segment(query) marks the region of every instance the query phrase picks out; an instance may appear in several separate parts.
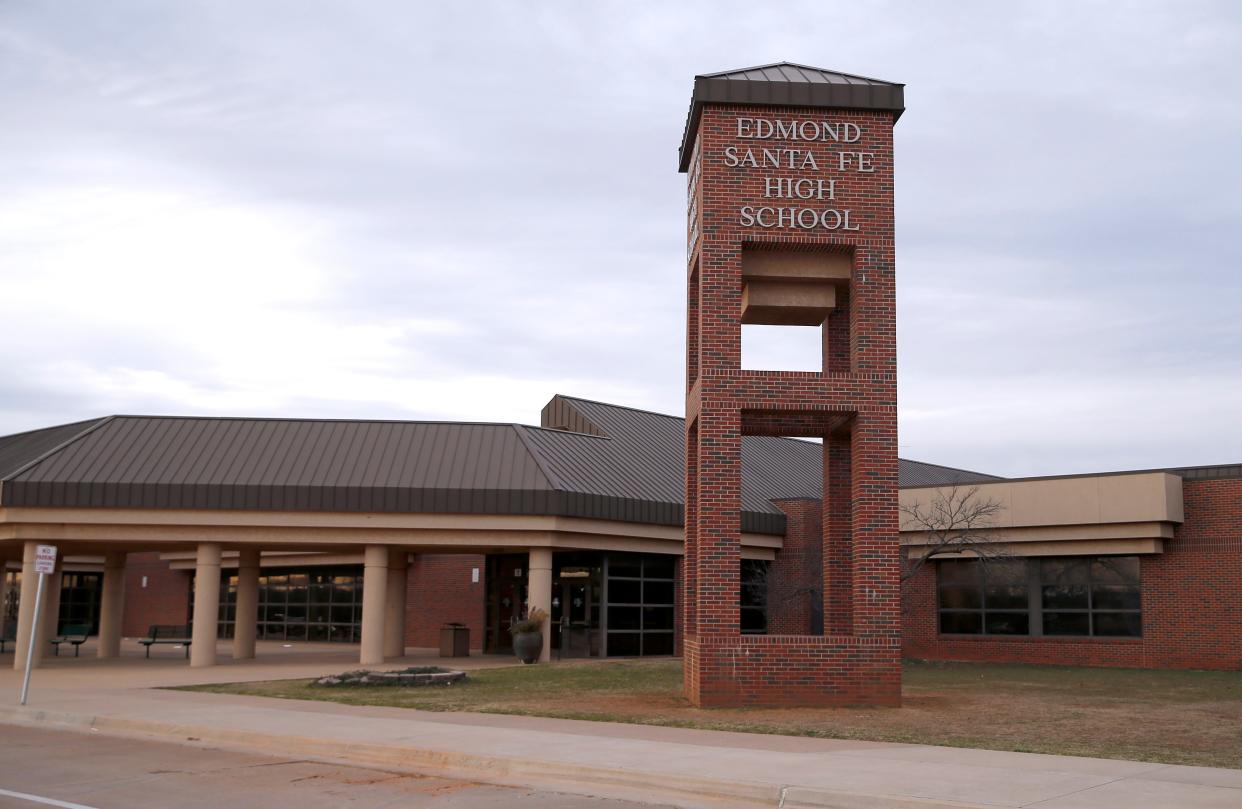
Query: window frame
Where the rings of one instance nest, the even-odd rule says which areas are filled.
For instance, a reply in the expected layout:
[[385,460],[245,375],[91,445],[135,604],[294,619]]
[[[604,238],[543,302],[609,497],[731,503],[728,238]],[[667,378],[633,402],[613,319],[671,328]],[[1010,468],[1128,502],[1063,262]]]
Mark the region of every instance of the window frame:
[[[937,636],[952,638],[1048,638],[1060,640],[1091,639],[1134,641],[1144,638],[1143,626],[1142,557],[1136,554],[1102,555],[1082,556],[1015,557],[1025,564],[1027,600],[1027,609],[988,609],[987,601],[986,563],[976,559],[938,559],[935,568],[935,623]],[[1084,586],[1087,594],[1086,606],[1073,608],[1044,606],[1045,567],[1052,563],[1081,562],[1087,570]],[[1137,569],[1134,579],[1123,584],[1134,586],[1138,599],[1136,608],[1102,608],[1096,606],[1096,585],[1113,584],[1097,580],[1095,570],[1098,563],[1110,559],[1123,560],[1133,559]],[[975,585],[977,589],[979,607],[943,607],[942,592],[946,587],[942,572],[945,563],[964,563],[979,565]],[[1024,612],[1027,616],[1028,630],[1025,634],[987,632],[987,615]],[[1045,631],[1045,615],[1087,615],[1087,633],[1050,633]],[[1138,634],[1102,634],[1097,631],[1097,616],[1138,616]],[[974,614],[979,616],[980,632],[942,632],[942,617],[946,614]],[[960,582],[950,582],[947,586],[962,587]]]

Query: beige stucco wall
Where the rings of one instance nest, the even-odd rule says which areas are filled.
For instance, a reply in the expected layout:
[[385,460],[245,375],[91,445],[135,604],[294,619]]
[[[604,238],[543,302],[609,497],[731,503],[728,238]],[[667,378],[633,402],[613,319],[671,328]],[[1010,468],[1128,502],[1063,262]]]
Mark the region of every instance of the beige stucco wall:
[[[995,501],[1001,508],[988,534],[997,542],[1021,547],[1021,554],[1057,554],[1059,545],[1065,553],[1117,553],[1160,552],[1165,541],[1173,538],[1174,526],[1184,520],[1181,477],[1164,472],[1132,473],[1010,480],[958,487],[958,494],[971,489],[981,501]],[[951,490],[945,487],[907,488],[900,491],[902,515],[902,544],[909,546],[926,545],[929,539],[912,525],[903,509],[917,505],[926,506]]]

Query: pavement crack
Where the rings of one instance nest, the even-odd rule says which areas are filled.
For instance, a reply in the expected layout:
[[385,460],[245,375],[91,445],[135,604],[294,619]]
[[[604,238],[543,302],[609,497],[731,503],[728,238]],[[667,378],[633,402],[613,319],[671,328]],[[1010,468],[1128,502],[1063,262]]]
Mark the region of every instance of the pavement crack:
[[1135,773],[1119,776],[1106,781],[1045,798],[1022,805],[1023,809],[1030,807],[1037,807],[1052,801],[1056,801],[1066,797],[1083,793],[1129,779],[1137,775],[1145,775],[1158,772],[1172,765],[1157,765],[1149,770],[1145,770],[1140,773]]

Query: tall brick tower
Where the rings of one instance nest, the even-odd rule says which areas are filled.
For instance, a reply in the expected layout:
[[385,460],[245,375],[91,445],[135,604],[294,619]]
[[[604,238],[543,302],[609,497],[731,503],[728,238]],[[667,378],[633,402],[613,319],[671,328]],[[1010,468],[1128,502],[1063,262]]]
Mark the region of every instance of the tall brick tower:
[[[786,63],[696,77],[679,167],[688,175],[688,285],[684,670],[686,696],[696,705],[897,704],[900,700],[900,595],[898,533],[893,177],[893,127],[904,108],[903,85]],[[822,635],[742,634],[740,627],[743,435],[822,438],[824,459],[822,514]],[[741,369],[743,323],[822,329],[823,370],[806,372]]]

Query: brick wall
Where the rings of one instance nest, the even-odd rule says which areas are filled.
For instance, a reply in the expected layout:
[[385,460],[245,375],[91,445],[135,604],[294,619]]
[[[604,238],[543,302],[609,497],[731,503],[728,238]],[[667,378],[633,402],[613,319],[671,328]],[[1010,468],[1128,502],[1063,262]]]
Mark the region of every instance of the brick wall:
[[1160,554],[1140,556],[1143,622],[1143,638],[1010,638],[941,636],[937,633],[935,575],[933,567],[926,567],[904,585],[904,643],[906,656],[923,659],[1156,668],[1242,669],[1242,479],[1200,481],[1186,480],[1183,485],[1185,520]]
[[[897,513],[895,295],[893,236],[893,117],[890,113],[709,104],[702,110],[690,165],[687,349],[685,628],[683,641],[686,696],[697,705],[877,703],[894,704],[900,700],[900,597]],[[825,634],[740,635],[739,624],[741,441],[743,435],[821,436],[825,441],[825,502],[820,530]],[[741,370],[741,273],[743,249],[847,254],[854,269],[824,330],[823,372]],[[739,137],[739,117],[857,124],[863,134],[857,144],[756,141]],[[797,226],[793,218],[759,228],[739,214],[741,205],[777,205],[850,210],[850,230]],[[771,200],[765,197],[768,178],[796,180],[810,175],[836,180],[832,201]],[[800,149],[798,165],[759,168],[728,164],[726,150],[766,149]],[[874,171],[840,170],[839,151],[868,152]],[[804,165],[808,150],[820,164],[816,170]],[[806,618],[789,614],[787,628]]]
[[[417,554],[409,565],[407,579],[407,600],[406,645],[410,647],[439,647],[439,629],[447,622],[465,623],[470,629],[471,650],[482,650],[485,617],[484,584],[486,556],[480,555],[444,554]],[[479,572],[479,583],[472,583],[472,571],[477,568]]]
[[823,609],[823,543],[822,502],[816,498],[777,501],[777,505],[787,516],[787,528],[781,549],[768,569],[768,634],[795,635],[822,634],[822,621],[814,618],[813,613]]
[[[161,561],[157,552],[128,554],[125,575],[125,592],[121,634],[126,637],[141,637],[147,634],[151,624],[188,624],[192,575],[190,571],[173,571],[167,561]],[[147,581],[143,588],[143,576]]]

